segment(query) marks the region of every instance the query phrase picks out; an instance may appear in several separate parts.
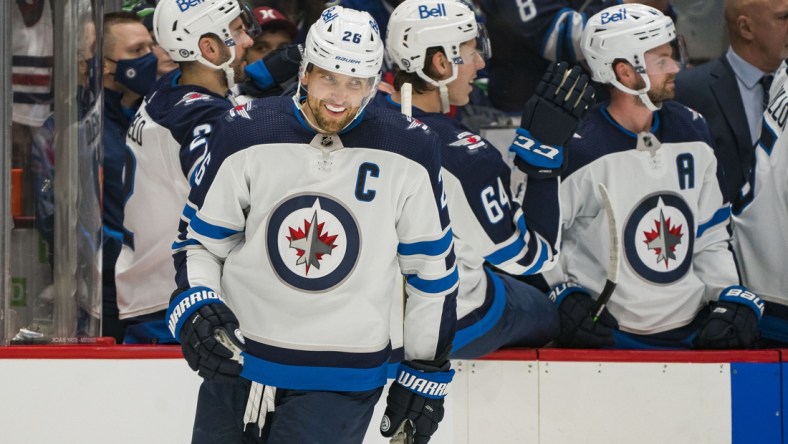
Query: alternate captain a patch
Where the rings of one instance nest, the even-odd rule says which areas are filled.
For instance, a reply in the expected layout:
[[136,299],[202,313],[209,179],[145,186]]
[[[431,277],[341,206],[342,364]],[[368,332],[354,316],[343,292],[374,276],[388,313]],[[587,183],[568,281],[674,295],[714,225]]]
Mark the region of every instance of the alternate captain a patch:
[[693,215],[688,205],[681,196],[671,193],[657,193],[647,197],[637,204],[625,222],[623,239],[625,256],[632,269],[643,278],[657,284],[670,284],[684,277],[689,270],[692,260],[695,236]]
[[341,284],[352,272],[358,261],[360,246],[360,236],[357,222],[349,210],[341,203],[328,196],[320,194],[302,194],[289,197],[280,202],[272,213],[266,226],[266,236],[269,260],[276,274],[283,283],[298,290],[310,292],[323,292],[328,291]]

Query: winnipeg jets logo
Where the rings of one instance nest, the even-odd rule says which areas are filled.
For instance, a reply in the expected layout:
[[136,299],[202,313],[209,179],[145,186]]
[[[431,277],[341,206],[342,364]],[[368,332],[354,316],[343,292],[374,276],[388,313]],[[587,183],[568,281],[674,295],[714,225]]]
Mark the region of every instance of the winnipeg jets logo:
[[278,203],[266,225],[266,245],[271,266],[281,281],[290,287],[309,292],[325,292],[341,284],[351,273],[357,263],[360,250],[360,233],[355,218],[344,205],[330,196],[315,193],[291,196]]
[[644,279],[659,284],[668,284],[679,280],[687,273],[692,262],[694,243],[694,217],[689,206],[680,195],[672,193],[659,193],[648,196],[638,203],[627,218],[624,227],[623,239],[624,255],[631,268]]
[[677,246],[681,244],[682,230],[681,225],[677,226],[673,226],[669,217],[665,218],[662,207],[659,211],[659,220],[654,221],[655,228],[645,233],[645,242],[649,250],[653,250],[657,256],[656,261],[664,263],[666,270],[669,266],[669,261],[676,259],[675,251]]
[[485,145],[484,141],[481,137],[470,132],[463,132],[457,135],[458,140],[449,144],[450,146],[461,147],[466,147],[469,149],[476,149]]
[[182,104],[187,105],[200,101],[204,101],[211,100],[211,97],[207,95],[199,93],[189,93],[184,95],[182,99],[178,102],[177,102],[175,106]]
[[297,251],[298,258],[295,265],[305,265],[305,275],[309,274],[310,267],[314,266],[316,269],[320,269],[320,261],[326,254],[330,255],[333,249],[338,246],[334,243],[337,237],[336,235],[331,236],[323,232],[325,223],[318,223],[317,212],[315,209],[310,222],[304,221],[303,231],[300,227],[296,230],[289,227],[290,236],[286,236],[290,243],[289,246]]

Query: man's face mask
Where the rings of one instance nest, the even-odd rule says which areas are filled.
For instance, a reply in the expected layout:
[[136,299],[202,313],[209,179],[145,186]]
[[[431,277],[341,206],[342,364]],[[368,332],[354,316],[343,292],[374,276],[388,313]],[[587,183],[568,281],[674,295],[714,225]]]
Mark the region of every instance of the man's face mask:
[[117,64],[115,75],[115,80],[137,94],[144,96],[153,86],[156,80],[158,58],[151,52],[143,56],[132,59],[121,59],[116,61],[109,58],[107,59]]

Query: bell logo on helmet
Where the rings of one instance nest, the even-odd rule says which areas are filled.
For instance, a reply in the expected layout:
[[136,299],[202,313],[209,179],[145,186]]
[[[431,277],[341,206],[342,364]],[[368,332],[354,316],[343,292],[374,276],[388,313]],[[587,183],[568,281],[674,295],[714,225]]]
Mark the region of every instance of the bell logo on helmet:
[[441,3],[434,8],[430,8],[425,5],[419,5],[418,10],[420,19],[424,19],[432,17],[444,17],[448,14],[446,14],[445,4]]
[[205,0],[178,0],[177,3],[179,8],[181,12],[185,12],[186,11],[193,6],[195,6],[201,3],[204,3]]
[[601,24],[604,25],[613,22],[627,19],[627,12],[625,8],[621,8],[616,12],[603,12],[601,16]]

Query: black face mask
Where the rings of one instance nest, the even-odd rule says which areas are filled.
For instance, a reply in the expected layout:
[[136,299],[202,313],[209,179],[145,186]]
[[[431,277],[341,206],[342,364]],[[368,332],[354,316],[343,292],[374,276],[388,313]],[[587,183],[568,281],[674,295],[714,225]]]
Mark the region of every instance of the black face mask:
[[115,75],[115,80],[139,95],[143,96],[149,92],[156,80],[158,60],[153,52],[134,59],[121,59],[116,61],[107,57],[107,59],[117,64]]

